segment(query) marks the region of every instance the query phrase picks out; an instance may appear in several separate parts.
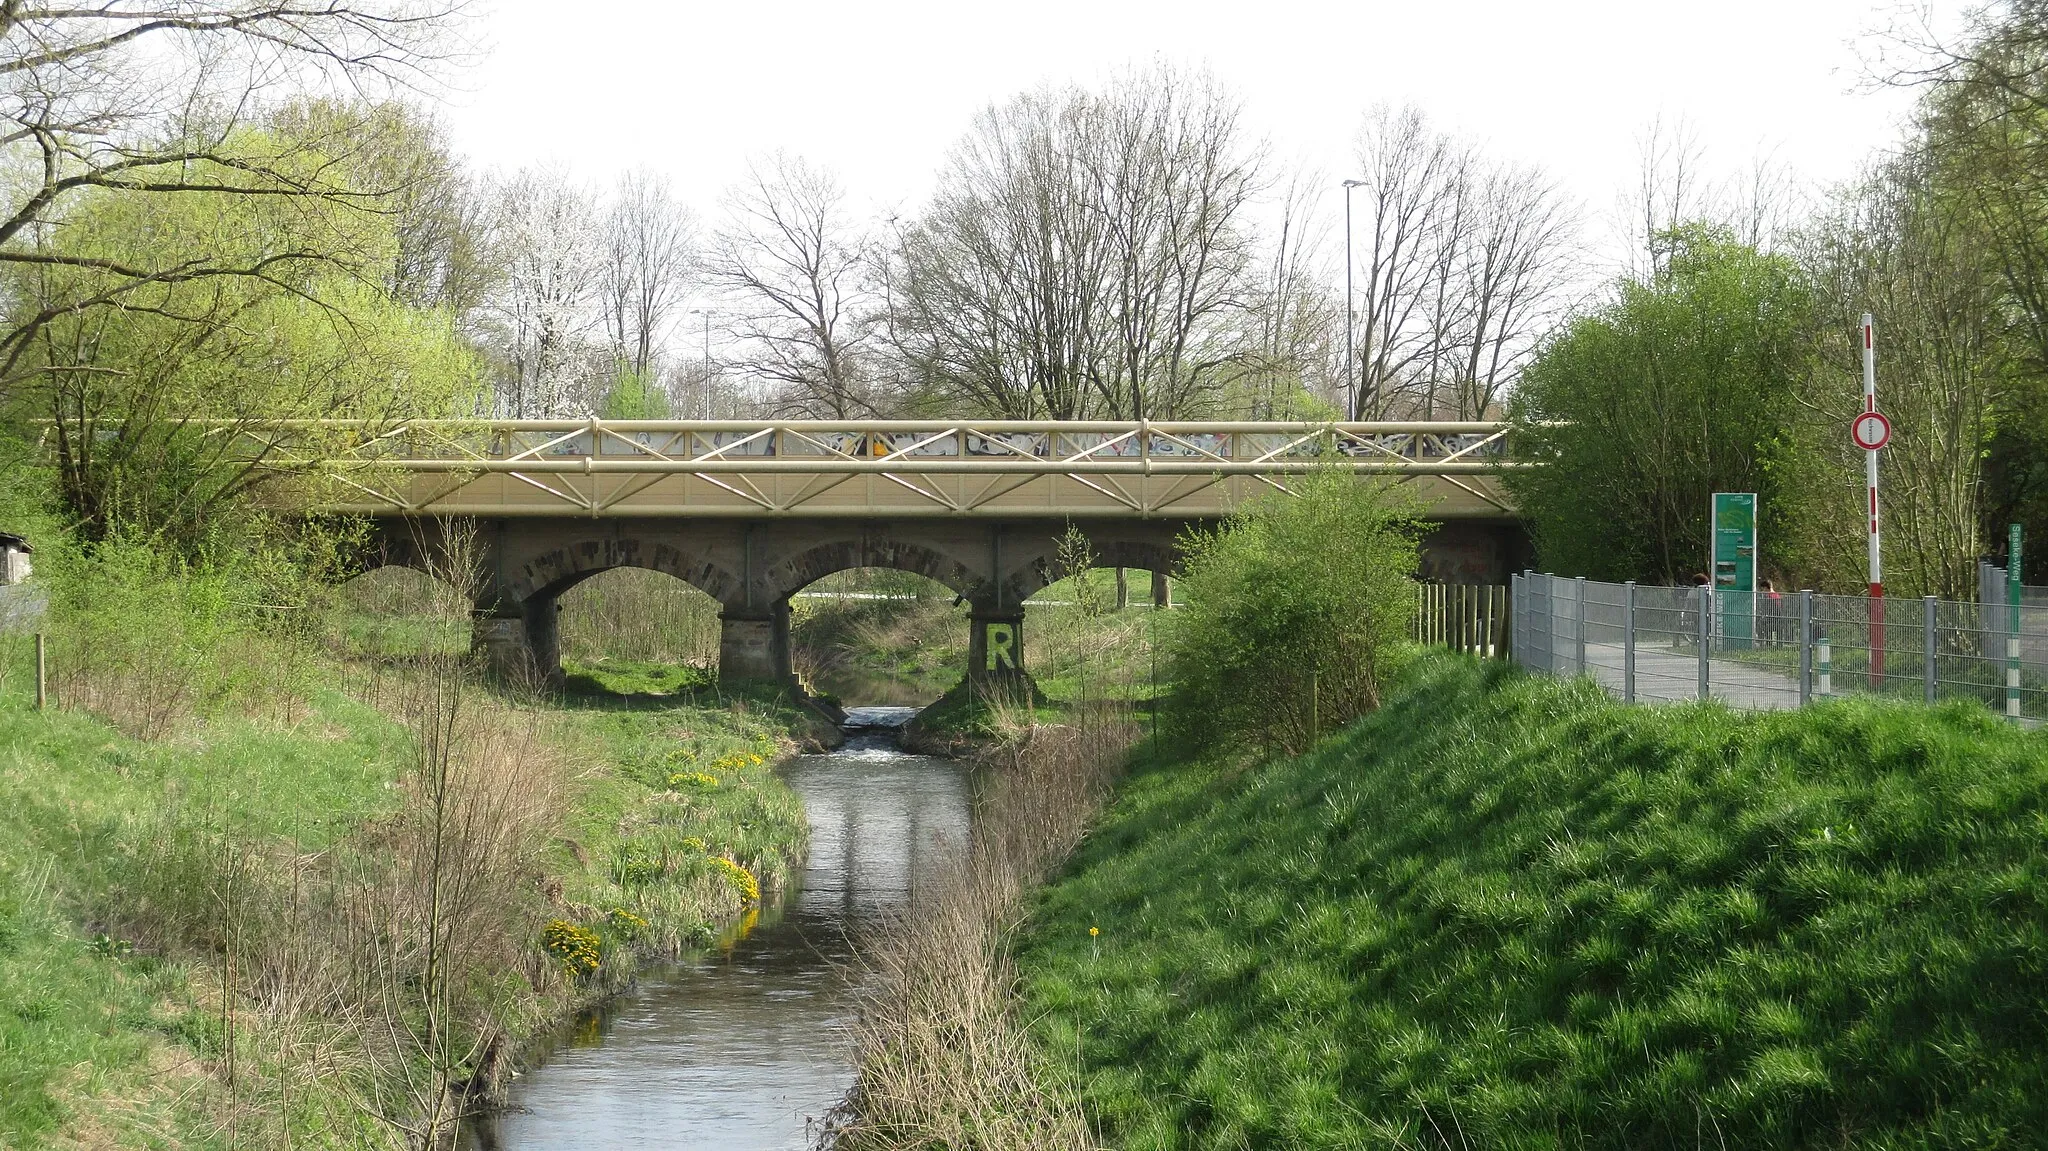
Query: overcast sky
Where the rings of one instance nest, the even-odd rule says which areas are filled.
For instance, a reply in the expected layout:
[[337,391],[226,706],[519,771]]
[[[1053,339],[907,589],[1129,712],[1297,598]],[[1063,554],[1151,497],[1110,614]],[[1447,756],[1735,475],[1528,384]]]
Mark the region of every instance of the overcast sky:
[[[874,0],[704,4],[600,0],[497,0],[478,26],[489,55],[462,78],[449,114],[458,148],[482,168],[555,162],[598,184],[637,164],[667,172],[683,199],[708,213],[751,155],[782,148],[836,169],[857,202],[878,212],[913,206],[976,109],[1044,81],[1089,81],[1153,59],[1206,67],[1243,96],[1251,125],[1283,160],[1304,159],[1341,179],[1364,111],[1376,102],[1417,103],[1439,123],[1484,139],[1492,152],[1542,164],[1602,222],[1638,167],[1638,140],[1653,119],[1690,121],[1716,167],[1736,170],[1769,153],[1817,183],[1847,178],[1873,149],[1892,141],[1911,95],[1868,86],[1857,42],[1895,20],[1894,0],[1563,0],[1304,3],[1297,0],[1052,0],[1007,4]],[[1952,20],[1954,0],[1936,0],[1937,18]]]

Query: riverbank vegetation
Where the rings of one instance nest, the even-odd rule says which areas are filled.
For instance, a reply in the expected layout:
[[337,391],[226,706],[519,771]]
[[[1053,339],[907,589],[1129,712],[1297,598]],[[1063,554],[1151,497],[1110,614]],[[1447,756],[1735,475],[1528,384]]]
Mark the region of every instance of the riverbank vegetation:
[[943,865],[929,895],[859,940],[863,994],[854,1034],[859,1079],[832,1121],[837,1146],[849,1150],[925,1147],[972,1147],[1000,1151],[1079,1151],[1096,1146],[1078,1097],[1048,1085],[1059,1082],[1050,1065],[1060,1057],[1037,1046],[1019,1009],[1009,948],[1032,893],[1048,871],[1070,855],[1141,733],[1127,704],[1112,701],[1071,712],[1059,723],[1040,722],[1025,711],[995,708],[995,727],[973,760],[978,779],[974,835],[965,853]]
[[123,538],[83,543],[49,515],[44,473],[23,469],[0,491],[9,519],[35,538],[54,701],[36,712],[29,637],[7,635],[0,684],[0,798],[14,815],[0,861],[0,1139],[22,1148],[52,1144],[348,1147],[429,1145],[498,1087],[526,1044],[566,1012],[630,978],[638,961],[709,942],[786,883],[807,838],[801,810],[769,768],[801,739],[830,739],[828,725],[775,693],[730,693],[696,682],[666,696],[591,690],[562,697],[483,687],[470,660],[468,600],[444,581],[389,571],[336,588],[299,554],[259,545],[185,561]]
[[1146,764],[1127,780],[1066,871],[1037,900],[1015,962],[1044,1063],[1117,1146],[1930,1147],[2017,1145],[2041,1126],[2043,929],[2038,825],[2048,814],[2048,745],[1971,708],[1847,702],[1785,713],[1735,714],[1716,706],[1620,706],[1588,683],[1559,683],[1473,660],[1429,655],[1400,675],[1383,708],[1304,755],[1257,761],[1199,753]]

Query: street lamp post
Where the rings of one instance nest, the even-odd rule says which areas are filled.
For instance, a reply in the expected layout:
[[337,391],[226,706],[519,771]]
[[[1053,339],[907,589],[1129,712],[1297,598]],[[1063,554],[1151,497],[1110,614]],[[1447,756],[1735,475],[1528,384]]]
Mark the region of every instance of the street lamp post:
[[1355,308],[1353,302],[1353,276],[1351,191],[1364,182],[1347,178],[1342,183],[1344,194],[1346,277],[1346,355],[1345,360],[1347,405],[1353,419],[1360,418],[1357,401],[1354,349]]
[[709,421],[712,417],[712,370],[710,352],[710,325],[712,310],[705,308],[695,308],[691,313],[703,316],[702,337],[702,419]]

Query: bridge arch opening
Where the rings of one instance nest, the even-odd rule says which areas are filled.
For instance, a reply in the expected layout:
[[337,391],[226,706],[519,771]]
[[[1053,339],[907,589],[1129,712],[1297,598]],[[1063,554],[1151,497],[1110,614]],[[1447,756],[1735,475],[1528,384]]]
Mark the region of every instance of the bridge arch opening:
[[469,651],[472,638],[472,603],[468,592],[411,565],[392,563],[372,567],[348,578],[335,587],[336,612],[334,631],[337,642],[350,657],[376,661],[402,662],[427,655],[460,654]]
[[790,596],[790,652],[795,671],[811,687],[849,705],[923,706],[933,702],[960,681],[964,669],[969,635],[969,609],[957,590],[918,572],[886,567],[855,567],[824,574]]
[[555,596],[557,641],[562,670],[570,685],[631,694],[643,692],[665,694],[708,680],[717,672],[721,630],[721,605],[699,588],[662,570],[624,566],[583,575]]

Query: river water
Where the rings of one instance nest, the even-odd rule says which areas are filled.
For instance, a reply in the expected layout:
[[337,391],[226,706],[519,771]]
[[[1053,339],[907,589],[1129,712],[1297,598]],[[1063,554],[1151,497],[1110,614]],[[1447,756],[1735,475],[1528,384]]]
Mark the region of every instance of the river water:
[[805,1149],[820,1120],[853,1082],[849,1048],[842,1030],[851,1008],[846,969],[850,938],[880,914],[900,907],[968,835],[970,803],[966,776],[954,762],[898,751],[894,728],[916,711],[913,707],[849,708],[849,741],[834,753],[797,757],[784,776],[802,798],[811,827],[810,856],[796,884],[750,928],[705,956],[648,973],[634,988],[574,1024],[542,1064],[514,1082],[506,1109],[470,1127],[461,1143],[473,1151],[557,1151],[582,1148]]

